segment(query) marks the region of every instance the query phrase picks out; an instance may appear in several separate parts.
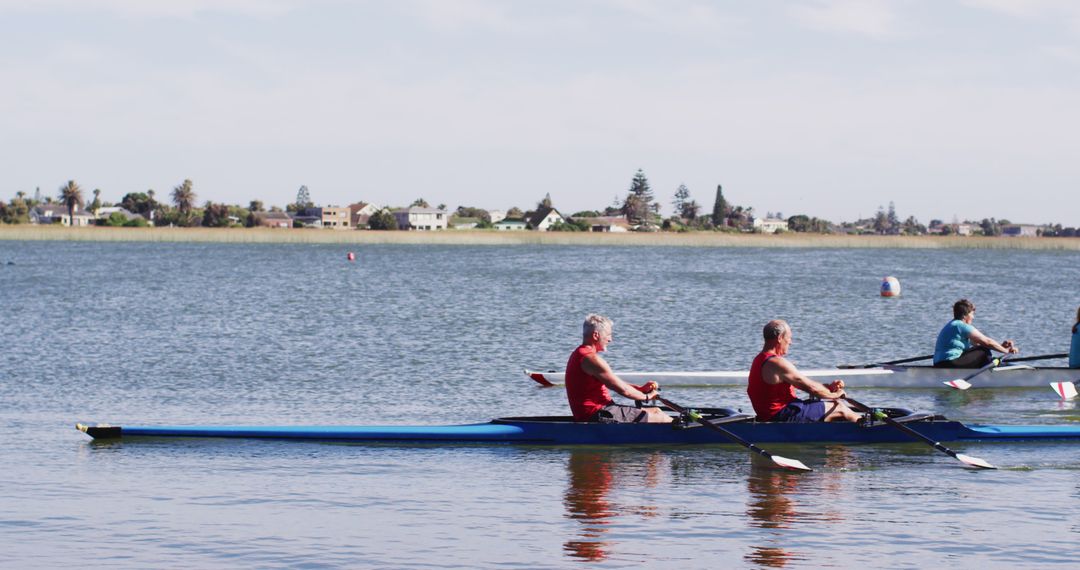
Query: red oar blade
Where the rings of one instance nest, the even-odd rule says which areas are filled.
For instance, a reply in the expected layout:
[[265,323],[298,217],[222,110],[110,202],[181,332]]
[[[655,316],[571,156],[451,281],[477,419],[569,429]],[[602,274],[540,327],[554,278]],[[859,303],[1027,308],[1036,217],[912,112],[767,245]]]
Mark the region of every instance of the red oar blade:
[[1073,382],[1069,381],[1064,382],[1054,382],[1050,384],[1051,388],[1057,393],[1062,400],[1071,400],[1076,398],[1078,394],[1076,386]]
[[952,388],[960,390],[965,390],[969,389],[972,385],[964,379],[956,379],[953,380],[942,382],[946,385]]
[[525,370],[525,374],[530,378],[535,381],[539,384],[544,387],[551,387],[555,385],[555,384],[548,380],[542,373]]
[[955,457],[969,467],[980,469],[997,469],[996,467],[982,459],[958,453]]
[[796,459],[792,459],[772,454],[771,459],[774,464],[789,470],[802,471],[811,471],[811,469],[800,461]]

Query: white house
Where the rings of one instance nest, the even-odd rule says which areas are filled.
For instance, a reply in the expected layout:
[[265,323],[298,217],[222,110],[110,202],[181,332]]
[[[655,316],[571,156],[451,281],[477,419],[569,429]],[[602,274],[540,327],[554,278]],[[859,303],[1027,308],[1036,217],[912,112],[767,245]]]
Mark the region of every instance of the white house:
[[566,222],[556,209],[548,207],[541,207],[529,218],[528,225],[533,229],[537,231],[548,231],[551,226],[557,223],[562,223]]
[[486,210],[489,217],[489,221],[493,224],[506,218],[506,212],[503,210]]
[[527,224],[524,220],[518,219],[503,218],[502,220],[493,224],[494,229],[502,231],[519,231],[527,229]]
[[31,209],[29,213],[30,222],[34,224],[54,224],[58,223],[65,226],[88,226],[94,224],[94,216],[88,212],[82,210],[76,205],[74,209],[74,224],[70,219],[67,205],[57,204],[40,204]]
[[353,227],[358,228],[366,226],[371,215],[375,214],[379,210],[373,204],[361,202],[350,204],[349,208],[351,213],[351,220]]
[[433,208],[411,207],[409,208],[396,210],[392,212],[398,224],[399,228],[405,230],[409,229],[423,231],[443,230],[447,229],[449,214],[444,210]]
[[752,227],[762,233],[775,233],[778,231],[788,231],[788,223],[785,219],[771,218],[758,218],[754,217],[752,223]]
[[1005,237],[1037,237],[1040,226],[1029,224],[1012,224],[1001,227],[1001,235]]
[[625,216],[603,216],[601,217],[586,217],[574,218],[575,222],[583,223],[587,224],[592,232],[628,232],[631,228]]

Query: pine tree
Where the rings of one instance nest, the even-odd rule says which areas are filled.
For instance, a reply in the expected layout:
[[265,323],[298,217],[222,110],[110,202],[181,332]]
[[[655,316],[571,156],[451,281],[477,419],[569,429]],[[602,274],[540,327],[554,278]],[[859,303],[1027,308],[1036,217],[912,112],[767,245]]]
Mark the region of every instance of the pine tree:
[[675,214],[685,218],[687,217],[684,213],[685,209],[690,197],[690,193],[685,184],[680,184],[675,193],[674,198],[672,203]]
[[631,223],[636,223],[641,224],[649,221],[653,198],[651,188],[645,175],[640,168],[634,177],[626,200],[623,207],[624,212]]
[[314,205],[311,199],[309,191],[305,184],[299,188],[296,201],[297,211],[311,207]]
[[718,185],[714,205],[712,216],[713,224],[718,227],[725,225],[725,220],[726,220],[729,208],[728,204],[724,198],[722,192],[722,185]]

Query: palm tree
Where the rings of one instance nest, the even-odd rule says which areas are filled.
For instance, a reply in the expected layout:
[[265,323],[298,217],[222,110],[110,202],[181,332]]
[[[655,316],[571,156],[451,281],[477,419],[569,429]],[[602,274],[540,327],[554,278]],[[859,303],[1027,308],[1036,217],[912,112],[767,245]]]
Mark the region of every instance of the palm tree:
[[74,214],[76,209],[84,205],[84,201],[81,188],[75,181],[69,180],[66,185],[60,187],[60,194],[59,198],[61,203],[67,206],[69,217],[69,226],[75,226]]
[[94,199],[89,209],[96,217],[99,210],[101,206],[100,197],[101,191],[102,190],[98,189],[93,190]]
[[194,203],[196,196],[192,188],[192,181],[186,178],[183,183],[172,190],[172,200],[182,214],[189,214]]

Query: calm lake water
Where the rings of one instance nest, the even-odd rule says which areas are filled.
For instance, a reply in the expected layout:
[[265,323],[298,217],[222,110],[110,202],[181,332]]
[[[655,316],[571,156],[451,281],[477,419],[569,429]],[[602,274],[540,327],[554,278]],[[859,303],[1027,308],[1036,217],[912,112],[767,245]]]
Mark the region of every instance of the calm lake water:
[[[95,443],[72,428],[75,422],[231,424],[467,424],[503,415],[565,413],[563,391],[539,388],[520,373],[523,367],[561,367],[579,339],[585,313],[604,312],[617,323],[609,361],[621,369],[745,369],[760,346],[760,328],[769,318],[785,317],[795,330],[792,360],[806,368],[927,354],[955,299],[969,297],[979,306],[975,325],[995,338],[1014,338],[1026,355],[1065,352],[1079,299],[1080,254],[1073,252],[445,246],[357,246],[0,242],[0,425],[5,430],[0,486],[0,567],[415,567],[422,568],[699,567],[1074,567],[1080,532],[1080,447],[1075,444],[956,445],[1003,468],[975,473],[924,445],[769,447],[814,467],[813,473],[789,474],[751,467],[746,451],[732,446],[619,448],[357,445],[248,441]],[[957,419],[1004,423],[1080,423],[1080,410],[1046,390],[943,390],[863,390],[852,395],[867,403],[931,410]],[[665,395],[684,404],[750,408],[741,389],[671,387]],[[886,274],[901,279],[901,298],[880,299],[878,286]]]

